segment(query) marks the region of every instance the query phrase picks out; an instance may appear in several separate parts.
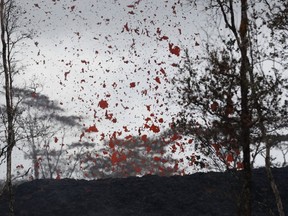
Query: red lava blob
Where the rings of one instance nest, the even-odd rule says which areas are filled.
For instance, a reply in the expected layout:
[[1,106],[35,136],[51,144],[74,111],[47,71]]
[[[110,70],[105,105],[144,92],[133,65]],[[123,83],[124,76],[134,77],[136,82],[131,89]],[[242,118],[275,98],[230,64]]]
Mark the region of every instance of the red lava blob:
[[89,133],[92,132],[98,132],[98,130],[94,124],[93,126],[91,126],[87,129],[84,131]]
[[169,49],[170,53],[175,55],[178,56],[180,55],[180,48],[177,46],[173,46],[173,43],[169,43]]
[[101,100],[98,105],[100,107],[103,109],[109,108],[108,107],[108,102],[105,100]]
[[147,135],[145,134],[141,136],[142,141],[147,142],[148,140]]
[[155,80],[158,84],[161,84],[160,78],[158,77],[156,77]]
[[130,88],[134,88],[136,86],[135,82],[131,82],[130,84]]
[[160,132],[160,128],[157,126],[153,124],[150,128],[150,130],[154,132],[155,133],[159,133]]

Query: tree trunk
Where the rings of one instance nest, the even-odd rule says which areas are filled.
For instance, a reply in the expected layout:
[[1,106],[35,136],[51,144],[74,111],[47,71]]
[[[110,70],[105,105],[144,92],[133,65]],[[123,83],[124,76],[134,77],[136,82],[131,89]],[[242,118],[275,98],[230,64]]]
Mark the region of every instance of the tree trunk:
[[[34,179],[39,179],[39,162],[37,158],[37,154],[35,144],[33,140],[32,145],[32,161],[34,168]],[[32,139],[34,139],[33,137]]]
[[239,214],[245,216],[251,216],[251,181],[252,175],[250,161],[250,126],[251,122],[249,109],[249,105],[248,101],[249,101],[248,95],[249,87],[248,79],[249,69],[249,60],[247,56],[248,46],[249,48],[248,39],[248,17],[247,13],[248,9],[248,5],[247,0],[241,0],[241,22],[239,30],[240,39],[241,39],[240,45],[241,57],[240,77],[241,97],[241,132],[243,152],[244,177],[244,182],[242,194]]
[[8,58],[9,54],[9,45],[8,41],[10,36],[7,30],[7,18],[6,16],[7,10],[6,6],[7,2],[1,0],[0,10],[1,24],[1,34],[2,56],[2,63],[4,72],[5,82],[5,99],[6,103],[7,125],[7,145],[6,160],[7,164],[6,171],[6,183],[10,202],[9,203],[9,209],[10,215],[14,215],[13,201],[12,180],[12,151],[15,144],[15,132],[13,123],[14,119],[13,101],[12,78],[12,72],[10,66],[10,59]]
[[271,143],[267,135],[267,130],[265,126],[264,119],[266,118],[264,118],[261,106],[258,100],[258,97],[256,93],[254,88],[255,84],[253,71],[250,71],[250,79],[252,87],[252,100],[254,101],[255,107],[256,108],[259,120],[259,127],[261,132],[262,138],[262,142],[264,142],[266,146],[265,165],[268,180],[269,180],[272,190],[274,194],[278,211],[279,215],[280,216],[285,216],[281,197],[279,191],[272,173],[271,166],[271,156],[270,158]]
[[278,188],[272,173],[271,166],[270,151],[271,147],[269,143],[266,143],[266,151],[265,162],[265,166],[267,174],[268,179],[270,183],[271,187],[275,197],[278,211],[279,215],[280,216],[285,216],[285,215],[282,202]]

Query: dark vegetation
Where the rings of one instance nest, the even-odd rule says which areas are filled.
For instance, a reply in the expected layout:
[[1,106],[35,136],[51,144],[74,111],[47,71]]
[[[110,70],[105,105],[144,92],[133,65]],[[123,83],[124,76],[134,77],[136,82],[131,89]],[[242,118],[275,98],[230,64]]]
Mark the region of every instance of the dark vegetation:
[[[98,215],[115,215],[119,216],[124,215],[180,215],[196,215],[200,216],[205,215],[222,216],[227,215],[237,215],[237,205],[242,186],[241,177],[242,172],[235,173],[231,171],[222,173],[198,173],[191,175],[183,176],[163,177],[148,175],[143,177],[113,178],[89,181],[83,180],[66,179],[58,180],[46,179],[36,180],[18,185],[15,189],[15,215],[63,216]],[[277,208],[271,188],[264,168],[253,170],[252,187],[252,215],[262,216],[273,215],[277,215]],[[285,212],[288,212],[288,167],[284,168],[274,168],[273,173],[281,194]],[[1,198],[0,215],[3,216],[8,215],[8,200]]]

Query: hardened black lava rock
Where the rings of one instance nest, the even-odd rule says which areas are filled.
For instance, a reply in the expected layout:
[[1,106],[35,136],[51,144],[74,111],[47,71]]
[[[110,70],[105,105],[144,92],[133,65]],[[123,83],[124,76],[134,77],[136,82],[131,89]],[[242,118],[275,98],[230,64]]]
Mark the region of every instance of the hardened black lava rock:
[[[182,176],[162,177],[156,176],[132,177],[120,179],[106,179],[89,181],[83,180],[64,179],[60,180],[36,180],[18,185],[15,189],[15,215],[32,216],[96,216],[125,216],[129,215],[138,216],[176,216],[192,215],[203,216],[226,216],[237,215],[237,211],[242,187],[241,178],[240,179],[241,172],[234,172],[216,173],[213,172],[209,173],[197,173],[192,175]],[[253,198],[252,213],[257,216],[278,215],[274,196],[268,181],[265,169],[262,168],[253,170],[253,180],[252,185],[253,189],[252,200]],[[280,191],[286,214],[288,214],[288,167],[279,169],[274,168],[273,173],[277,184]],[[0,198],[0,215],[4,216],[8,215],[8,203],[6,197]]]

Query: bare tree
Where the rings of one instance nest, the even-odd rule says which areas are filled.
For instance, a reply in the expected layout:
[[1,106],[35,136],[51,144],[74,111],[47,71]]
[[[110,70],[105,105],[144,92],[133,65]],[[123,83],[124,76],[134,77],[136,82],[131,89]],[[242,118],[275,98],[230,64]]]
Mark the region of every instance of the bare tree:
[[18,102],[15,100],[13,88],[14,84],[13,81],[14,75],[18,73],[17,66],[15,60],[15,53],[17,52],[16,48],[19,42],[30,37],[30,34],[20,32],[19,19],[21,12],[20,8],[16,5],[15,1],[11,0],[1,0],[0,5],[1,38],[1,65],[3,69],[4,79],[5,103],[5,116],[4,120],[6,141],[6,145],[3,146],[1,150],[1,156],[5,155],[6,159],[6,183],[3,190],[7,189],[9,195],[10,203],[9,207],[10,215],[14,214],[13,204],[12,189],[12,177],[11,173],[12,157],[12,151],[16,144],[15,133],[16,133],[15,122],[17,118],[17,112]]
[[[64,109],[58,105],[56,101],[51,100],[48,96],[41,93],[41,90],[38,90],[39,86],[34,80],[30,88],[23,89],[17,88],[14,89],[15,95],[22,99],[20,107],[22,111],[22,115],[16,122],[18,127],[17,136],[23,143],[27,143],[28,144],[22,147],[25,158],[32,160],[32,171],[34,174],[34,179],[40,178],[40,173],[43,178],[52,178],[58,169],[60,161],[64,156],[65,150],[68,144],[64,144],[67,129],[71,130],[72,128],[81,126],[78,122],[79,116],[67,115],[64,114]],[[58,146],[53,147],[53,143]]]

